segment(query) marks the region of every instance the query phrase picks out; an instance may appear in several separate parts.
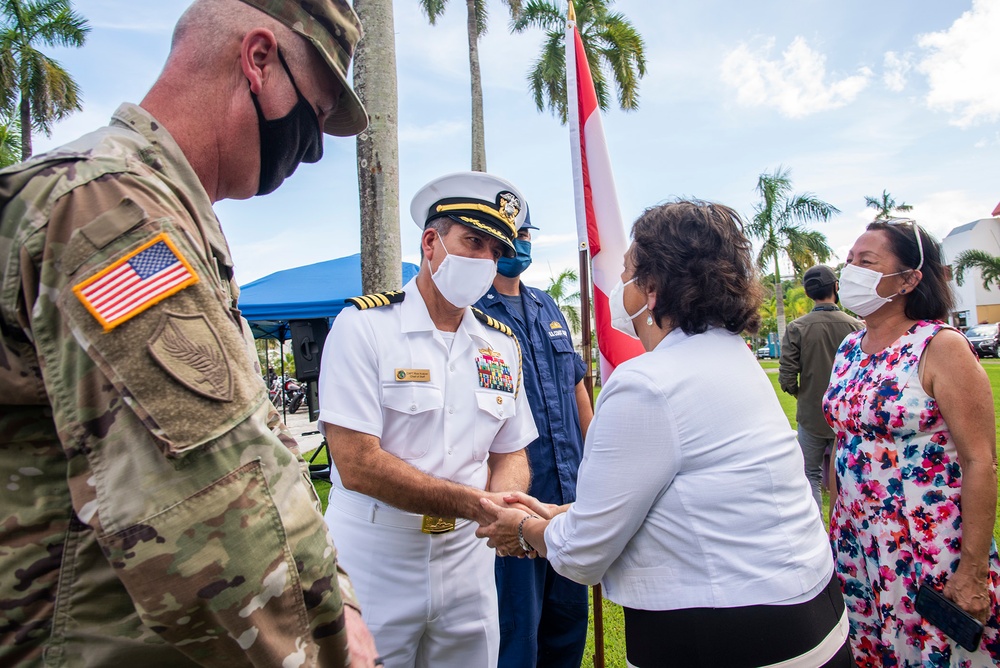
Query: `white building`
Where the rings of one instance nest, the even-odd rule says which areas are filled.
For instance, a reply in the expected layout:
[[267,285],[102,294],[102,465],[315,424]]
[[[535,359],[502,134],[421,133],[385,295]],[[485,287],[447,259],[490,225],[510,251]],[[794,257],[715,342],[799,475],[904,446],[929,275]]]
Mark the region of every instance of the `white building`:
[[[963,286],[959,286],[953,279],[950,283],[956,297],[955,308],[951,319],[952,325],[965,327],[984,322],[990,323],[1000,322],[1000,287],[994,283],[989,290],[983,288],[979,269],[972,269],[965,272]],[[954,267],[957,256],[963,251],[970,249],[978,249],[995,256],[1000,256],[1000,218],[985,218],[959,226],[951,230],[942,242],[944,262]]]

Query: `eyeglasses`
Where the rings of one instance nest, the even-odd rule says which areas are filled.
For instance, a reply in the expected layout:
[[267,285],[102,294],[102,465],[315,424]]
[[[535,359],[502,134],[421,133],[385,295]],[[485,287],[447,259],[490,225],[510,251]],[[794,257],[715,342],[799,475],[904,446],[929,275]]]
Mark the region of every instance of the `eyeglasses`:
[[913,270],[921,270],[924,260],[924,255],[919,227],[914,219],[904,218],[893,218],[883,221],[888,225],[909,226],[913,232],[916,239],[919,255],[919,263]]

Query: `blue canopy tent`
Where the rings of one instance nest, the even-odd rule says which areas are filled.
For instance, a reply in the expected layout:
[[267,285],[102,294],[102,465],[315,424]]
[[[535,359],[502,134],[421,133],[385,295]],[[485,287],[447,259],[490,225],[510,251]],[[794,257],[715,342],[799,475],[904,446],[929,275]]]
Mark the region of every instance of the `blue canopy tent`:
[[[276,272],[241,287],[239,305],[242,315],[250,324],[255,339],[277,339],[280,345],[290,337],[289,321],[296,320],[326,319],[328,324],[347,306],[346,299],[363,294],[361,276],[361,255],[356,254],[349,256]],[[404,284],[417,274],[419,267],[405,261],[402,265],[402,279]],[[284,357],[281,355],[281,376],[284,377]]]
[[[239,305],[242,315],[250,322],[255,338],[274,338],[282,341],[288,337],[288,320],[333,319],[347,306],[346,299],[362,294],[360,254],[349,256],[276,272],[241,287]],[[402,280],[405,285],[419,270],[415,264],[403,262],[402,267]]]

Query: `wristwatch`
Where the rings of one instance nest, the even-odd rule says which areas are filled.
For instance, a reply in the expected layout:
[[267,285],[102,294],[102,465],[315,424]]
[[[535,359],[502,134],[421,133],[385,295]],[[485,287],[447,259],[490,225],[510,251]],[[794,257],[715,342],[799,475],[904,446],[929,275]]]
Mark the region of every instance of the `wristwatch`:
[[525,554],[536,551],[534,549],[526,540],[523,533],[523,527],[526,521],[531,518],[538,519],[540,518],[536,515],[531,514],[525,516],[520,522],[518,526],[517,533],[518,542],[520,547]]

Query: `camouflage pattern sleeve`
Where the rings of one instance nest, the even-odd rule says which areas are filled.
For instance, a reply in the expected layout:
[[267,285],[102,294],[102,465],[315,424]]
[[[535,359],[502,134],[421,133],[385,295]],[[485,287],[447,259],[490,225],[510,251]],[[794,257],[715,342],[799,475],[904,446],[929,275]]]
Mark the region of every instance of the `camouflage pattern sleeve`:
[[[270,403],[245,351],[245,343],[202,231],[210,212],[194,209],[154,175],[100,171],[92,162],[54,164],[26,183],[24,190],[4,203],[0,227],[0,338],[0,419],[1,475],[20,475],[21,492],[0,491],[0,589],[0,665],[39,657],[59,665],[115,665],[119,656],[147,665],[247,666],[344,666],[348,661],[336,552],[320,514],[318,500],[297,456],[269,429]],[[169,288],[142,284],[144,292],[115,293],[116,272],[136,272],[140,278],[163,262],[173,262],[180,279]],[[133,301],[108,307],[106,295]],[[25,489],[37,494],[40,503],[25,503]]]

